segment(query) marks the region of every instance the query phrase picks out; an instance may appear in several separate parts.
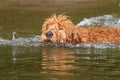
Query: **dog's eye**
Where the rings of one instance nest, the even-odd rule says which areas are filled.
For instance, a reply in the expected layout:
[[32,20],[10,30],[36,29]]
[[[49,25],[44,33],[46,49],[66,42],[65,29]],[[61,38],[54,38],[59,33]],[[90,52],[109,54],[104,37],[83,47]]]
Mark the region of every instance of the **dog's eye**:
[[63,28],[61,27],[59,27],[59,30],[63,30]]

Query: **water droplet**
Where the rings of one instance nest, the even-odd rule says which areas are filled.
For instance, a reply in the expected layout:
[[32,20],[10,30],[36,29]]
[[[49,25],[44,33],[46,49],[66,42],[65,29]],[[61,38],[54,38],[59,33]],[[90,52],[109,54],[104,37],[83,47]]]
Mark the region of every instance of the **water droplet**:
[[15,37],[16,32],[13,32],[12,39],[13,40],[17,39]]

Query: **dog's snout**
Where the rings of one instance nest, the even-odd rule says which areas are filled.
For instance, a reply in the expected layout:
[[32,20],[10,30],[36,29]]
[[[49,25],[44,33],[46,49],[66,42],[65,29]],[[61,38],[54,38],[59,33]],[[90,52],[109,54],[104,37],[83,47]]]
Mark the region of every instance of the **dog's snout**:
[[48,38],[52,38],[53,34],[51,31],[48,31],[46,34],[47,39]]

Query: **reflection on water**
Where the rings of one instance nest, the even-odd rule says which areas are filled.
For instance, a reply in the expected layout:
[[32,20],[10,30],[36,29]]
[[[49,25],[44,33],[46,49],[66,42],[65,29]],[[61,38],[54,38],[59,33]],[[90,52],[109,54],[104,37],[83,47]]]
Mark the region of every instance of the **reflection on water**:
[[[48,48],[44,50],[43,49],[42,63],[43,68],[42,66],[42,68],[46,70],[48,69],[54,71],[54,74],[65,75],[70,75],[70,73],[68,72],[66,72],[74,68],[74,65],[71,65],[75,63],[75,56],[69,55],[74,53],[69,51],[68,51],[64,48]],[[59,72],[60,71],[62,72]]]
[[86,48],[74,48],[58,47],[53,46],[35,47],[21,47],[1,46],[0,55],[0,79],[2,80],[10,78],[8,79],[11,80],[30,80],[34,79],[41,80],[59,80],[63,79],[68,80],[79,80],[83,79],[92,80],[115,80],[113,79],[118,80],[120,79],[119,74],[120,76],[120,57],[120,49],[104,49]]
[[[75,58],[74,60],[74,56],[70,56],[70,54],[68,57],[68,52],[63,48],[64,49],[59,48],[61,49],[57,48],[59,49],[54,49],[54,48],[50,50],[49,51],[47,47],[47,50],[44,50],[43,53],[43,61],[42,65],[43,63],[43,68],[46,69],[60,70],[67,70],[72,69],[72,65],[66,65],[66,63],[73,62],[74,62]],[[70,59],[67,61],[65,60]]]

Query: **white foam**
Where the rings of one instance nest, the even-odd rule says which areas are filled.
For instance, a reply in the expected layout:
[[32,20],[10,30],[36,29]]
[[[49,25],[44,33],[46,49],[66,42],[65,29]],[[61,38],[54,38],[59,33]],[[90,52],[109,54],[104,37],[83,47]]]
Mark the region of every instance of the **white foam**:
[[104,16],[100,16],[89,18],[84,18],[81,22],[76,25],[78,26],[102,26],[115,27],[119,27],[120,29],[120,16],[118,15],[102,15]]
[[120,48],[120,44],[115,44],[107,43],[97,44],[99,43],[93,44],[84,44],[82,43],[74,45],[68,43],[64,44],[52,43],[42,43],[39,41],[40,37],[40,35],[36,35],[36,36],[29,38],[25,38],[19,37],[21,38],[16,38],[13,40],[7,40],[0,38],[0,46],[6,45],[15,46],[19,46],[30,47],[34,47],[49,46],[62,47],[77,48],[95,48],[100,49],[115,48]]

